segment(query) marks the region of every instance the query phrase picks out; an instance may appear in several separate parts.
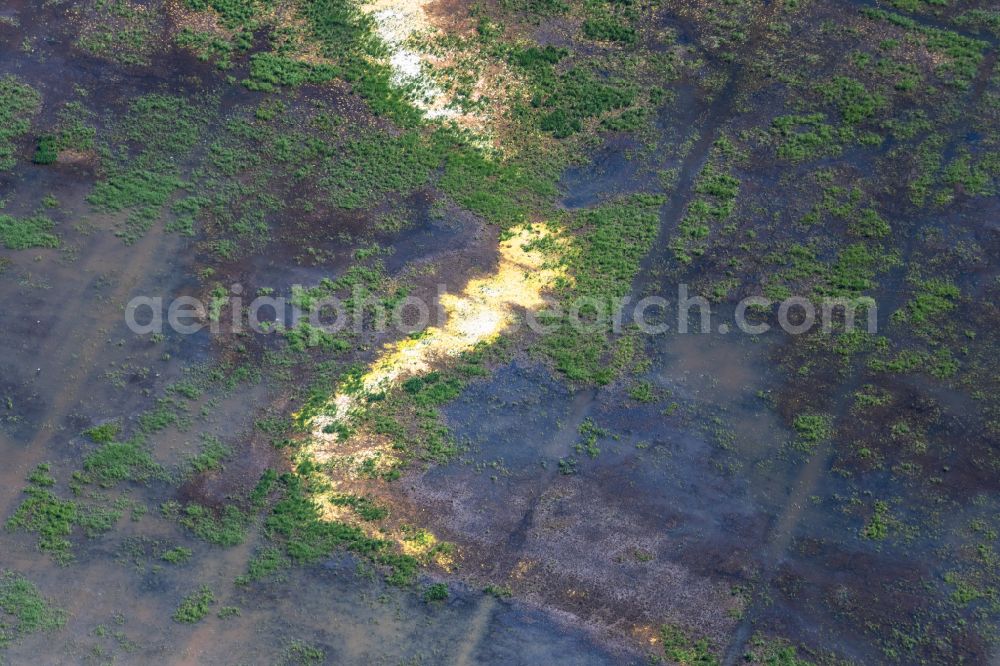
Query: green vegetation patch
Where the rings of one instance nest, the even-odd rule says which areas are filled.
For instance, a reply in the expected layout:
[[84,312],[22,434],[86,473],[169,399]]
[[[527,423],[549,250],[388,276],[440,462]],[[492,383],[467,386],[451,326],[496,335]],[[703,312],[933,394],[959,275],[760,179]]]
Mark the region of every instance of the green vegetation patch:
[[117,234],[127,243],[132,243],[142,236],[161,215],[161,210],[175,192],[186,184],[181,177],[180,165],[198,141],[207,121],[207,111],[181,97],[151,94],[133,101],[115,136],[118,152],[111,152],[107,177],[95,185],[87,200],[98,209],[109,212],[128,211],[124,226]]
[[959,368],[959,362],[955,358],[950,349],[942,346],[932,353],[921,349],[903,349],[890,358],[875,358],[871,360],[869,365],[873,370],[899,374],[918,372],[925,372],[936,378],[945,379],[954,376]]
[[553,361],[557,369],[571,379],[603,384],[610,381],[619,369],[607,361],[612,347],[613,313],[620,299],[629,293],[643,257],[647,254],[659,230],[659,208],[665,200],[661,196],[636,195],[592,209],[581,211],[567,224],[572,233],[572,247],[564,259],[571,279],[556,290],[563,306],[559,312],[540,312],[538,320],[550,328],[541,342],[541,348]]
[[178,46],[189,49],[195,53],[199,60],[206,61],[214,59],[219,69],[229,69],[232,65],[232,57],[239,50],[233,41],[221,38],[212,32],[197,31],[186,27],[176,35],[175,40]]
[[35,533],[38,537],[38,547],[40,551],[51,554],[58,563],[67,564],[73,560],[72,545],[68,538],[76,528],[81,528],[87,536],[93,537],[110,529],[123,514],[120,504],[108,507],[61,499],[50,489],[55,483],[48,464],[42,463],[29,476],[29,486],[24,489],[25,498],[6,523],[5,528],[12,531],[19,530]]
[[7,171],[15,165],[15,149],[14,142],[30,129],[32,117],[38,112],[41,104],[41,96],[33,88],[10,75],[0,78],[0,171]]
[[120,424],[114,421],[91,427],[82,433],[95,443],[101,444],[110,443],[116,440],[121,430]]
[[795,647],[784,640],[773,638],[769,639],[759,634],[755,634],[749,642],[748,651],[744,655],[744,662],[769,666],[813,666],[813,662],[800,658]]
[[643,257],[647,254],[659,230],[659,208],[666,199],[656,195],[637,195],[580,212],[569,226],[574,233],[573,248],[567,266],[575,282],[570,288],[574,294],[601,297],[622,297],[628,294]]
[[678,226],[678,232],[671,242],[671,247],[677,260],[682,263],[691,263],[693,256],[700,256],[706,249],[706,240],[713,228],[726,221],[733,214],[741,183],[737,178],[709,164],[702,170],[694,189],[698,196],[689,204],[685,215]]
[[555,195],[560,162],[558,158],[542,153],[529,163],[493,159],[461,139],[444,132],[437,134],[439,143],[447,148],[444,170],[437,185],[453,198],[457,204],[495,224],[507,227],[523,222],[538,201]]
[[540,128],[558,138],[564,138],[583,130],[584,122],[591,118],[599,117],[611,111],[631,106],[636,99],[637,90],[629,84],[602,81],[595,75],[580,67],[575,67],[554,78],[555,85],[536,94],[532,101],[532,105],[541,109]]
[[79,102],[67,102],[59,112],[57,117],[56,126],[50,133],[39,135],[35,148],[35,154],[32,160],[35,164],[51,164],[59,158],[59,153],[65,150],[70,150],[78,152],[85,152],[94,148],[97,132],[91,124],[93,120],[93,113]]
[[374,114],[389,117],[401,126],[412,126],[418,122],[422,115],[409,101],[412,93],[394,84],[391,71],[382,61],[386,48],[374,34],[372,18],[359,10],[357,6],[345,0],[307,0],[302,3],[301,11],[309,26],[313,38],[319,42],[323,55],[336,64],[332,67],[321,65],[302,65],[281,56],[274,56],[284,60],[283,67],[292,70],[292,76],[302,79],[327,80],[336,76],[342,78],[352,85],[353,89],[366,100]]
[[25,218],[18,218],[8,215],[0,215],[0,238],[7,249],[18,250],[33,248],[53,248],[58,247],[60,243],[59,238],[52,231],[55,225],[53,221],[45,216],[37,215]]
[[953,31],[920,24],[916,19],[880,9],[872,8],[863,8],[862,13],[870,19],[883,21],[897,26],[922,37],[928,49],[944,57],[935,67],[936,74],[951,85],[963,90],[968,88],[975,77],[986,50],[991,46],[987,41],[963,36]]
[[777,157],[794,162],[800,162],[821,157],[841,154],[843,141],[849,134],[827,123],[826,115],[821,112],[803,115],[786,115],[775,118],[772,124],[773,132],[777,138]]
[[172,616],[173,620],[179,623],[193,624],[198,622],[205,618],[209,613],[212,605],[216,602],[215,596],[211,589],[206,586],[202,586],[196,591],[184,598]]
[[873,509],[872,514],[869,519],[859,533],[863,538],[871,540],[884,540],[888,534],[890,524],[892,521],[889,511],[889,506],[887,502],[880,500],[876,500]]
[[414,403],[419,406],[439,406],[454,399],[460,394],[463,387],[462,381],[454,377],[444,378],[440,372],[432,372],[422,376],[413,377],[403,382],[403,389],[412,396]]
[[328,157],[325,170],[326,174],[320,181],[321,186],[336,206],[351,209],[369,205],[378,197],[389,192],[408,193],[428,180],[432,169],[439,166],[442,160],[442,154],[437,145],[426,141],[417,132],[408,132],[396,137],[384,132],[368,132],[349,140]]
[[248,563],[247,573],[237,577],[235,581],[237,585],[247,585],[252,582],[264,579],[291,566],[291,561],[279,548],[264,548],[257,552]]
[[231,547],[243,543],[252,518],[238,506],[230,504],[224,506],[218,511],[200,504],[192,503],[182,506],[174,501],[167,501],[161,509],[165,517],[175,520],[193,533],[197,537],[209,543],[225,547]]
[[807,414],[797,415],[793,422],[793,427],[797,435],[795,443],[796,448],[809,452],[813,450],[820,444],[830,439],[833,433],[832,417],[825,414]]
[[53,554],[58,561],[65,563],[72,559],[70,543],[67,538],[79,520],[79,511],[75,502],[62,500],[49,491],[34,485],[25,489],[26,498],[7,522],[7,529],[21,529],[37,533],[39,538],[38,544],[39,550]]
[[536,21],[542,18],[564,14],[569,11],[570,5],[564,0],[500,0],[500,6],[510,12],[516,12],[525,14]]
[[57,137],[52,134],[45,134],[38,137],[35,155],[32,158],[33,163],[45,165],[54,163],[58,157],[58,144]]
[[449,593],[447,585],[443,583],[436,583],[430,585],[424,590],[423,597],[426,602],[439,602],[447,600]]
[[179,46],[192,49],[201,61],[217,57],[217,66],[221,69],[227,69],[232,66],[231,58],[235,53],[248,51],[252,44],[254,31],[261,27],[259,17],[269,9],[267,3],[254,0],[185,0],[186,7],[195,11],[213,10],[218,16],[221,26],[232,33],[229,38],[223,38],[213,33],[196,31],[186,27],[176,36],[175,40]]
[[112,487],[123,481],[143,483],[153,479],[162,479],[166,477],[165,471],[152,457],[149,451],[139,439],[133,439],[126,442],[106,442],[100,447],[85,456],[83,466],[85,480],[106,488]]
[[299,474],[283,474],[279,479],[282,496],[274,505],[265,523],[265,533],[273,540],[282,545],[285,555],[295,563],[302,564],[315,562],[328,556],[338,549],[345,549],[390,569],[386,579],[393,584],[405,584],[411,581],[416,572],[418,563],[415,558],[397,552],[390,541],[368,537],[360,528],[339,522],[322,520],[320,508],[311,496],[308,478],[310,472],[300,466]]
[[280,659],[275,663],[284,664],[306,666],[320,665],[326,663],[327,658],[326,653],[323,649],[300,640],[292,640],[282,652]]
[[94,55],[114,60],[125,65],[147,65],[155,43],[159,13],[125,0],[103,0],[92,4],[93,15],[88,17],[77,43],[80,48]]
[[192,473],[198,474],[221,469],[223,465],[223,461],[233,455],[233,449],[218,438],[210,435],[204,435],[200,452],[189,460],[189,467]]
[[845,123],[856,125],[872,117],[887,104],[885,99],[877,94],[870,93],[863,84],[856,80],[845,76],[837,76],[827,83],[817,86],[827,103],[833,104],[840,112]]
[[626,44],[633,44],[637,38],[637,33],[635,29],[612,17],[601,17],[599,18],[585,20],[582,27],[583,34],[589,39],[599,41],[616,42]]
[[929,338],[940,338],[942,333],[939,323],[945,314],[955,309],[961,296],[960,288],[951,281],[945,278],[914,279],[914,292],[905,307],[893,313],[892,321],[896,323],[906,323],[912,326],[914,331]]
[[171,564],[178,565],[187,563],[191,558],[193,553],[190,549],[178,546],[164,551],[160,556],[161,560]]
[[991,33],[996,36],[1000,36],[1000,9],[971,9],[958,15],[953,19],[956,24],[975,31],[986,31]]
[[978,160],[966,149],[960,149],[958,154],[942,173],[942,181],[957,188],[967,195],[986,197],[994,195],[997,190],[996,182],[1000,175],[1000,152],[994,151],[984,153]]
[[34,584],[19,574],[9,570],[0,570],[0,649],[6,648],[22,637],[43,631],[54,631],[64,626],[67,613],[44,598]]
[[666,624],[661,627],[660,632],[664,655],[668,661],[680,664],[715,666],[720,663],[719,659],[708,640],[704,638],[696,639],[691,638],[688,632],[676,625]]
[[852,234],[863,237],[877,239],[885,237],[891,232],[891,228],[888,222],[881,217],[877,211],[871,208],[865,208],[858,213],[849,223],[849,230]]
[[349,506],[356,512],[361,519],[368,521],[379,521],[389,516],[389,509],[376,502],[373,498],[348,494],[342,494],[330,497],[330,503],[336,506]]
[[57,125],[54,133],[55,139],[55,149],[60,152],[66,150],[81,152],[95,149],[96,131],[92,124],[94,114],[79,102],[69,102],[58,113]]

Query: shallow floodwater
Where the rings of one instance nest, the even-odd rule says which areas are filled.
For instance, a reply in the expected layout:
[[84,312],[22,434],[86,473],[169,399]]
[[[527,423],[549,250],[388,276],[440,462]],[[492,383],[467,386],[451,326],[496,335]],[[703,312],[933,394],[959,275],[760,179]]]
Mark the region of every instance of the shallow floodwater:
[[[150,441],[155,459],[170,466],[197,452],[199,433],[213,434],[234,445],[239,458],[225,463],[230,474],[187,482],[179,489],[160,482],[117,492],[150,511],[126,513],[113,530],[91,539],[74,537],[75,562],[64,568],[38,552],[35,535],[4,531],[0,567],[17,570],[70,613],[65,630],[26,638],[0,654],[12,663],[286,663],[319,650],[325,663],[587,664],[642,663],[663,622],[697,629],[729,663],[738,663],[752,635],[759,631],[869,664],[885,657],[867,622],[894,615],[918,618],[902,629],[918,636],[941,628],[941,616],[927,613],[929,589],[947,573],[952,524],[994,520],[1000,510],[989,473],[960,456],[937,474],[949,498],[930,518],[904,507],[920,504],[922,490],[887,471],[858,470],[826,445],[806,456],[789,445],[795,436],[775,407],[780,396],[798,389],[782,374],[789,341],[777,333],[758,337],[714,332],[655,336],[644,343],[649,364],[633,379],[649,384],[652,398],[637,399],[623,384],[584,389],[564,382],[531,355],[519,355],[444,408],[444,417],[464,449],[457,461],[413,470],[392,486],[397,511],[460,548],[463,567],[448,578],[449,599],[426,603],[417,591],[388,586],[362,562],[344,554],[243,588],[232,584],[264,541],[255,533],[242,545],[226,550],[195,540],[156,514],[161,503],[176,498],[221,505],[233,491],[233,478],[252,483],[267,466],[282,467],[286,460],[253,432],[259,414],[290,411],[289,398],[264,376],[193,405],[194,428],[159,432]],[[60,202],[53,212],[64,247],[12,253],[0,276],[0,461],[0,518],[7,519],[20,503],[26,476],[41,462],[50,462],[60,493],[87,449],[80,432],[112,418],[131,424],[172,383],[220,360],[224,349],[206,333],[154,342],[129,334],[122,320],[122,306],[135,294],[197,294],[200,246],[157,225],[131,246],[114,236],[122,217],[95,213],[85,200],[99,174],[87,163],[37,167],[22,159],[23,169],[0,175],[5,214],[30,215],[46,193]],[[566,170],[561,205],[578,209],[651,186],[659,169],[677,169],[657,242],[635,284],[635,293],[674,289],[663,276],[672,259],[665,240],[674,232],[720,129],[746,121],[733,101],[744,73],[736,66],[716,99],[702,99],[683,81],[655,121],[661,144],[654,152],[618,135],[595,147],[592,161]],[[191,95],[219,84],[223,76],[188,54],[172,51],[143,69],[114,64],[70,49],[74,25],[57,4],[14,1],[1,11],[20,24],[0,23],[0,75],[13,73],[44,94],[39,127],[51,126],[53,110],[83,87],[106,113],[96,123],[120,114],[132,97],[151,92]],[[383,261],[390,277],[417,267],[435,268],[415,278],[415,294],[433,294],[439,280],[453,291],[496,261],[496,230],[451,207],[442,215],[435,191],[412,192],[402,203],[411,224],[373,237],[392,251]],[[298,212],[279,213],[279,234],[268,252],[222,266],[217,279],[280,292],[342,273],[352,262],[355,238],[376,217],[369,210],[300,219]],[[997,199],[925,222],[953,244],[996,230]],[[884,543],[854,539],[864,521],[859,509],[890,495],[906,500],[892,510],[900,523],[921,525],[905,538]],[[951,416],[939,428],[957,442],[976,425],[957,416],[977,407],[961,394],[904,378],[915,411],[928,410],[918,392],[930,392]],[[238,618],[208,618],[193,628],[170,620],[181,599],[205,583],[217,592],[215,607],[238,606]],[[777,185],[780,169],[764,167],[744,177],[744,191],[766,200]],[[845,417],[862,371],[833,379],[835,404]],[[227,86],[220,113],[251,107],[258,97],[239,86]],[[158,555],[174,545],[192,549],[194,558],[184,567],[165,566]],[[973,662],[990,650],[974,635],[953,652]],[[898,270],[881,287],[890,303],[908,276]],[[328,258],[321,266],[304,261],[300,247],[304,240]],[[308,89],[299,104],[314,96],[340,104],[340,92]],[[355,355],[367,362],[384,340],[371,339]],[[512,599],[483,594],[484,586],[511,587]],[[248,342],[255,354],[276,346],[274,338]],[[969,278],[985,283],[993,271],[988,264]],[[17,145],[20,156],[31,155],[33,136]],[[906,202],[888,201],[887,209],[902,216]],[[767,88],[755,102],[764,105],[775,92]]]

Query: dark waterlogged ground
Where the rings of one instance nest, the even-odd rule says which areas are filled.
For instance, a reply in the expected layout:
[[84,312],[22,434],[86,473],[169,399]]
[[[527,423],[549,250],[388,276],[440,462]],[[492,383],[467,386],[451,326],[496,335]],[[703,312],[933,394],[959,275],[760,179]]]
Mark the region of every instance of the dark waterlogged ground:
[[[389,112],[351,75],[261,74],[263,56],[306,47],[307,61],[337,62],[334,47],[278,39],[333,11],[331,2],[8,2],[0,8],[1,158],[9,145],[10,162],[0,172],[0,513],[0,662],[21,663],[768,663],[998,663],[1000,632],[1000,410],[997,367],[1000,102],[996,7],[981,2],[824,2],[432,4],[428,15],[461,38],[479,74],[497,64],[528,89],[519,105],[494,92],[498,139],[513,171],[460,170],[484,151],[483,141],[428,140],[431,130]],[[135,334],[125,325],[125,304],[135,296],[219,298],[238,284],[245,295],[280,295],[342,277],[382,298],[455,292],[496,266],[498,241],[516,221],[557,220],[571,240],[569,294],[600,274],[615,294],[666,296],[669,333],[598,330],[585,339],[507,332],[474,357],[445,358],[425,385],[459,387],[440,399],[422,400],[421,383],[369,398],[371,414],[353,436],[394,443],[395,468],[303,465],[307,429],[293,427],[296,413],[333,393],[401,334],[369,330],[303,342],[295,333]],[[762,295],[875,299],[878,333],[743,334],[732,323],[739,298]],[[287,508],[300,483],[313,485],[332,478],[343,496],[374,503],[374,517],[356,508],[330,540],[323,519]],[[681,282],[713,304],[709,330],[677,333],[674,305]],[[582,94],[562,73],[573,68],[593,74]],[[541,57],[533,45],[567,48],[552,64]],[[38,157],[46,135],[59,145],[53,160]],[[565,133],[552,125],[566,113],[582,121]],[[598,93],[629,100],[593,110]],[[181,612],[206,587],[203,608]],[[596,24],[619,26],[625,33],[594,33]],[[753,315],[775,325],[774,311]]]

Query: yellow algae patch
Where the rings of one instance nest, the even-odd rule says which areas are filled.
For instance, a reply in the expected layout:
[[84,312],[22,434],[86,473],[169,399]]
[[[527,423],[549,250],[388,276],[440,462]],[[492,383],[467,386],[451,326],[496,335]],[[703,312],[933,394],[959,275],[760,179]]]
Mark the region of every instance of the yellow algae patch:
[[410,527],[392,535],[393,539],[400,544],[402,553],[412,557],[423,563],[433,563],[445,570],[450,571],[455,566],[454,550],[452,544],[442,541],[425,529],[414,530]]
[[351,384],[351,393],[344,387],[326,403],[320,414],[306,422],[311,435],[302,451],[302,456],[324,465],[329,473],[324,475],[323,489],[315,494],[322,520],[353,523],[371,536],[391,539],[399,545],[402,553],[450,571],[454,565],[454,555],[450,546],[424,530],[375,534],[375,527],[352,520],[351,511],[328,500],[357,476],[356,472],[363,464],[369,469],[391,468],[397,463],[390,442],[384,437],[364,431],[343,439],[337,433],[336,424],[344,424],[364,407],[364,396],[380,393],[410,377],[430,371],[435,363],[446,363],[448,359],[492,340],[516,322],[519,310],[537,310],[545,304],[543,295],[565,272],[542,251],[541,245],[562,247],[562,242],[549,225],[539,223],[517,227],[499,246],[499,260],[495,271],[487,276],[470,280],[459,295],[444,295],[440,301],[447,317],[443,326],[427,328],[418,339],[408,339],[387,345],[360,380]]
[[364,467],[370,472],[383,472],[392,469],[398,462],[397,458],[391,454],[391,443],[381,436],[363,432],[352,437],[349,442],[329,440],[311,442],[307,452],[315,462],[326,465],[331,473],[336,473],[337,478],[355,479],[359,476],[357,472]]
[[540,241],[557,240],[551,228],[543,223],[519,226],[499,246],[499,262],[495,272],[487,276],[470,280],[460,295],[446,294],[440,298],[447,318],[443,326],[427,328],[418,339],[409,339],[387,345],[382,354],[361,378],[360,388],[349,393],[342,391],[332,397],[321,414],[307,424],[312,435],[309,453],[328,459],[333,444],[338,442],[338,435],[331,426],[348,420],[357,409],[355,394],[376,394],[384,391],[408,377],[428,372],[432,366],[494,339],[515,322],[519,310],[536,310],[544,305],[543,292],[564,274],[561,267],[553,265],[538,246]]
[[631,632],[634,638],[652,645],[656,645],[660,640],[659,633],[659,629],[654,626],[645,624],[643,625],[637,625],[633,626]]
[[531,570],[532,570],[539,564],[533,560],[519,560],[512,571],[510,577],[515,580],[520,580],[525,578]]

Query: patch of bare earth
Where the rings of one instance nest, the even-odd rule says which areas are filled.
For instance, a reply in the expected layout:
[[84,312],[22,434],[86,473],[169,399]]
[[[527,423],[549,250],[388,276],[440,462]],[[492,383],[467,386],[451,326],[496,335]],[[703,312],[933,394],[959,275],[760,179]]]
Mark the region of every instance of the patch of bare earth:
[[219,15],[211,9],[196,11],[189,9],[182,0],[168,0],[164,7],[172,27],[171,34],[178,33],[186,29],[193,32],[208,33],[224,39],[229,39],[233,36],[233,32],[224,28],[221,24]]
[[725,645],[745,602],[723,581],[697,573],[679,562],[652,556],[668,547],[669,531],[630,510],[628,499],[615,492],[614,484],[595,483],[578,477],[558,475],[544,485],[531,483],[502,491],[503,499],[480,497],[475,485],[454,477],[443,487],[418,472],[399,482],[398,492],[388,499],[398,519],[410,521],[457,545],[457,574],[476,589],[488,584],[509,587],[516,598],[553,612],[565,622],[582,627],[606,645],[629,652],[644,652],[655,648],[658,627],[665,622],[680,623],[716,645]]

